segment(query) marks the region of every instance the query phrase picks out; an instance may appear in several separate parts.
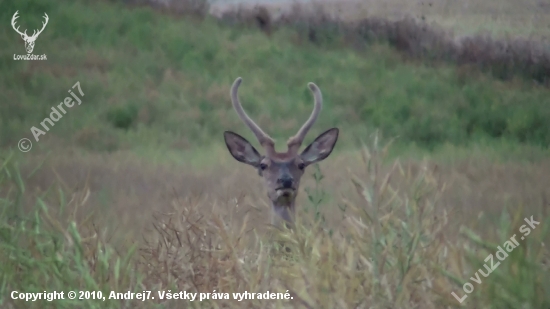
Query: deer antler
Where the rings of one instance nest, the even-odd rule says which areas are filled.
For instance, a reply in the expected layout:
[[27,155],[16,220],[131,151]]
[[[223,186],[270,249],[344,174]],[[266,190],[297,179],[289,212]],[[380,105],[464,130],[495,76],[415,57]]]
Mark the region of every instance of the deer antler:
[[33,31],[33,35],[31,37],[35,38],[36,37],[43,31],[49,20],[48,14],[44,13],[45,14],[44,19],[45,17],[45,22],[41,23],[43,24],[41,31],[40,29],[35,35],[36,30]]
[[18,17],[18,11],[16,11],[12,18],[11,23],[12,26],[14,30],[22,36],[24,36],[28,38],[36,38],[45,28],[49,20],[48,14],[44,13],[45,14],[44,19],[45,17],[45,22],[43,22],[43,25],[41,30],[39,30],[36,34],[36,30],[34,30],[32,35],[30,36],[29,37],[26,33],[27,30],[26,30],[22,33],[23,32],[19,31],[19,27],[18,25],[16,29],[16,19],[20,17],[19,15]]
[[238,97],[238,89],[242,81],[242,77],[238,77],[234,82],[231,88],[231,98],[232,104],[237,113],[242,121],[247,125],[254,134],[258,140],[261,145],[265,148],[267,152],[274,152],[274,140],[259,127],[246,113],[242,107],[240,101]]
[[314,96],[314,108],[309,118],[303,125],[300,129],[297,134],[290,138],[287,142],[287,147],[291,153],[297,152],[309,130],[317,119],[320,112],[322,108],[322,95],[320,89],[313,83],[311,82],[307,84]]
[[16,29],[16,19],[20,17],[20,16],[16,15],[18,14],[18,11],[16,11],[12,18],[11,23],[12,26],[14,30],[22,36],[28,37],[27,33],[26,35],[26,29],[24,33],[20,32],[19,29],[19,25]]

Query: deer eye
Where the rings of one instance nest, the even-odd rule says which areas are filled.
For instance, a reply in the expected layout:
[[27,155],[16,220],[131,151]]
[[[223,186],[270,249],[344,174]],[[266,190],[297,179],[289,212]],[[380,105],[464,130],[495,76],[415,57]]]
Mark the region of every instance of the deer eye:
[[260,166],[259,166],[261,170],[265,170],[267,168],[267,164],[263,163],[260,163]]
[[305,164],[303,163],[299,163],[298,166],[299,169],[302,170],[305,168]]

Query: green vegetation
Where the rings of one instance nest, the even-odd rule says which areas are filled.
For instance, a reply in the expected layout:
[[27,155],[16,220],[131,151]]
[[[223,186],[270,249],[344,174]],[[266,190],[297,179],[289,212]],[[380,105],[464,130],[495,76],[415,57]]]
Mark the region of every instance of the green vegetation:
[[[0,17],[6,22],[19,9],[18,24],[30,31],[40,25],[45,11],[51,20],[37,41],[33,54],[47,54],[48,61],[13,61],[13,54],[25,54],[23,40],[9,27],[0,27],[0,153],[0,308],[333,308],[460,308],[451,291],[462,297],[462,284],[470,282],[475,288],[461,306],[469,308],[546,308],[550,306],[548,186],[550,180],[549,149],[550,89],[518,77],[502,81],[476,67],[415,60],[396,50],[395,42],[369,41],[350,49],[348,38],[327,26],[312,43],[300,27],[285,25],[268,34],[245,23],[232,24],[218,20],[105,1],[8,0],[0,3]],[[326,105],[308,138],[336,125],[342,131],[334,154],[320,165],[308,169],[299,198],[299,224],[295,231],[275,231],[266,226],[268,211],[254,171],[232,160],[223,143],[222,131],[231,129],[256,142],[230,106],[229,87],[237,76],[243,77],[240,96],[246,111],[282,145],[310,113],[314,101],[306,85],[311,80],[321,87]],[[525,216],[540,222],[491,275],[478,284],[470,281],[489,255],[519,230]],[[84,94],[82,105],[74,106],[36,143],[31,133],[67,95],[67,91],[79,80]],[[101,291],[107,300],[12,301],[11,292],[71,291]],[[229,294],[229,300],[187,301],[158,299],[158,291]],[[232,293],[290,293],[292,300],[233,300]],[[109,292],[140,292],[150,290],[155,300],[109,300]],[[32,139],[32,152],[21,154],[15,147],[22,136]],[[386,138],[372,140],[372,132],[379,129]],[[379,146],[398,135],[392,147]],[[282,243],[292,251],[279,250]]]
[[28,20],[29,28],[42,21],[38,18],[47,10],[51,21],[37,42],[35,53],[47,53],[48,61],[14,61],[11,54],[24,52],[21,38],[8,28],[0,38],[0,44],[11,47],[2,51],[1,93],[4,104],[0,105],[1,141],[3,146],[13,145],[23,136],[30,137],[30,126],[37,126],[66,95],[66,89],[79,80],[85,95],[83,105],[74,108],[47,135],[60,137],[63,142],[97,150],[133,149],[137,147],[171,149],[181,149],[221,142],[221,132],[229,127],[244,132],[229,103],[228,88],[237,76],[243,76],[242,99],[247,109],[282,142],[292,133],[299,121],[306,118],[311,109],[312,99],[305,84],[315,81],[322,89],[326,104],[315,130],[338,125],[344,132],[341,143],[354,144],[375,128],[381,129],[385,136],[400,136],[400,141],[431,147],[444,143],[463,144],[484,137],[547,147],[550,142],[550,126],[545,125],[550,116],[550,97],[548,89],[524,81],[502,82],[466,69],[446,65],[432,66],[404,61],[398,52],[379,44],[366,46],[362,53],[339,47],[336,39],[333,47],[321,48],[306,41],[293,44],[294,30],[281,30],[269,37],[253,28],[223,26],[211,18],[203,22],[187,19],[179,19],[156,13],[150,8],[129,9],[120,4],[71,2],[61,5],[49,1],[17,3],[7,1],[2,6],[2,16],[6,21],[17,8],[27,7],[19,24]]

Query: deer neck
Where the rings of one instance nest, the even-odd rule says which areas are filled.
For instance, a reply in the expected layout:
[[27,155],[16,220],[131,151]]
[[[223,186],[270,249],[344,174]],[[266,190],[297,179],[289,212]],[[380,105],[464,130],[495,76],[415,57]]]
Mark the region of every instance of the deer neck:
[[296,195],[291,197],[280,197],[274,200],[271,200],[272,212],[272,225],[280,226],[283,222],[292,224],[294,222],[295,208],[295,201]]

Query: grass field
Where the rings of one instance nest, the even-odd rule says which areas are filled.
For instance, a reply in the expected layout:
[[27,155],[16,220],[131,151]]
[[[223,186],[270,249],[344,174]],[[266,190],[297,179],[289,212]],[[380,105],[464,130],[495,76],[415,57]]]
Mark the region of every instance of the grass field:
[[[486,32],[495,37],[512,36],[534,37],[544,40],[550,39],[550,27],[549,23],[550,5],[547,1],[533,0],[522,1],[504,0],[497,3],[481,0],[464,0],[460,1],[434,0],[425,1],[421,0],[391,0],[387,1],[369,0],[350,0],[346,1],[315,0],[311,1],[295,1],[302,3],[315,3],[315,6],[306,6],[304,10],[316,10],[319,6],[326,9],[331,15],[335,15],[350,21],[356,21],[371,16],[387,18],[396,20],[401,19],[409,15],[443,27],[459,35],[470,35],[482,32]],[[243,1],[242,6],[254,6],[257,2],[264,3],[273,12],[276,17],[291,10],[293,1]],[[238,1],[221,1],[214,1],[210,11],[217,16],[238,6]]]
[[[345,36],[334,35],[319,45],[304,38],[299,29],[284,25],[269,34],[245,23],[225,23],[216,19],[110,1],[1,1],[0,58],[0,308],[519,308],[546,308],[550,306],[549,241],[550,125],[550,91],[547,86],[519,76],[503,80],[473,66],[413,59],[385,42],[364,42],[352,49]],[[269,207],[256,171],[233,160],[223,143],[223,130],[232,130],[256,142],[231,107],[228,88],[238,75],[244,79],[239,93],[246,111],[276,139],[279,150],[310,113],[314,101],[306,85],[311,81],[320,86],[326,104],[305,143],[332,126],[340,128],[340,137],[332,156],[307,170],[298,199],[298,227],[293,231],[274,231],[268,224]],[[495,29],[490,33],[498,38],[502,30],[543,40],[548,34],[548,12],[542,2],[530,2],[514,12],[512,3],[467,3],[460,9],[434,2],[430,18],[461,35],[476,33],[481,25]],[[37,40],[33,54],[47,54],[47,61],[14,61],[13,55],[26,54],[23,40],[7,23],[19,11],[18,25],[29,33],[40,27],[46,11],[50,22]],[[100,291],[107,300],[89,299],[26,302],[12,299],[13,293],[72,291]],[[72,107],[36,142],[30,127],[43,128],[41,124],[79,81],[82,103]],[[415,12],[410,6],[372,2],[368,12],[355,10],[351,20],[365,15],[389,18],[401,17],[390,12]],[[233,293],[288,293],[288,300],[235,300]],[[206,300],[160,300],[159,292],[211,293]],[[108,299],[111,293],[151,291],[152,300]],[[32,141],[32,149],[24,154],[16,148],[21,137]],[[452,294],[463,297],[471,284],[473,290],[461,304]],[[492,273],[488,254],[501,264]],[[279,250],[278,243],[284,242],[292,251]],[[499,246],[508,250],[504,259],[497,251]],[[524,219],[532,218],[540,225],[528,225]],[[508,242],[514,236],[519,245]]]

